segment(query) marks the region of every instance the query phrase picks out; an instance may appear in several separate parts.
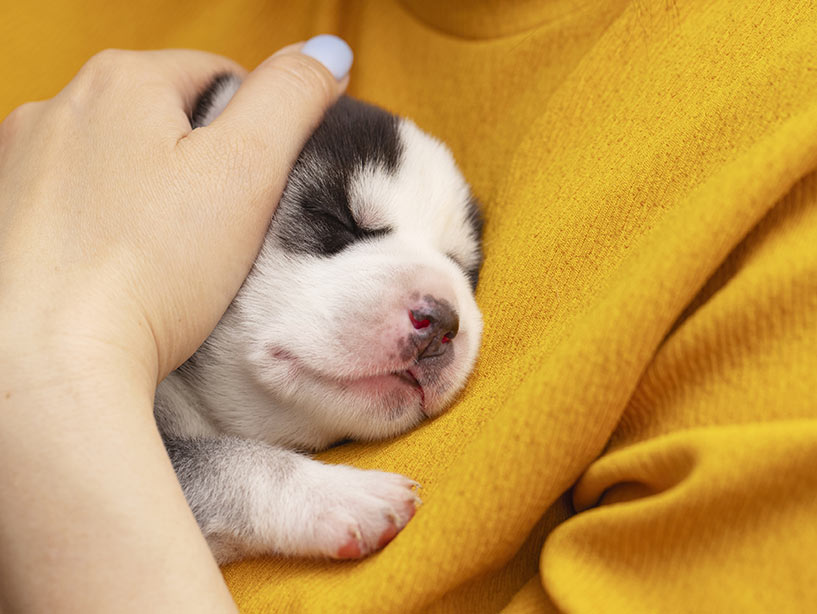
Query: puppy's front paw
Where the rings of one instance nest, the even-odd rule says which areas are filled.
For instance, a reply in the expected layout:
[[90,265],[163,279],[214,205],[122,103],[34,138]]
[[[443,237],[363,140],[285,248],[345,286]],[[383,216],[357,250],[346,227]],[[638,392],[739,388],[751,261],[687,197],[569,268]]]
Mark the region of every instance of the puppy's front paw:
[[397,535],[413,516],[420,501],[414,490],[418,484],[401,475],[376,471],[366,471],[340,465],[322,465],[326,472],[317,504],[312,542],[307,548],[313,553],[340,559],[351,559],[363,557],[383,547]]

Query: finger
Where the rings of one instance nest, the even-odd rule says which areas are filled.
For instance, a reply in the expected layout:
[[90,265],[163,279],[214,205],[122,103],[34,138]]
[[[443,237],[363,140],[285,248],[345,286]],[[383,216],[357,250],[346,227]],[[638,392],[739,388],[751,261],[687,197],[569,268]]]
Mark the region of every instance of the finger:
[[330,105],[334,103],[346,87],[353,57],[351,49],[345,42],[334,36],[322,35],[302,44],[292,45],[281,50],[266,60],[249,74],[223,112],[207,127],[197,130],[191,137],[206,145],[221,142],[234,143],[236,147],[212,147],[212,150],[230,153],[240,147],[243,160],[257,160],[260,172],[268,172],[270,168],[289,168]]
[[[95,101],[102,102],[108,106],[127,108],[133,107],[135,100],[144,112],[163,124],[169,117],[174,141],[191,131],[187,118],[198,95],[216,75],[229,72],[243,76],[247,71],[235,62],[225,57],[201,51],[178,49],[155,51],[136,51],[108,49],[94,55],[61,93],[58,97],[72,99],[80,109]],[[133,117],[132,108],[129,113]]]

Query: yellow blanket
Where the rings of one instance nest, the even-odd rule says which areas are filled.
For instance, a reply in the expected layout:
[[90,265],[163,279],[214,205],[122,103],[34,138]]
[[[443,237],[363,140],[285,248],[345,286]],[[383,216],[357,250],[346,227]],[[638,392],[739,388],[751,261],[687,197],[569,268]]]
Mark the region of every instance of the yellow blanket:
[[400,112],[449,143],[484,205],[486,262],[477,294],[487,325],[479,365],[466,391],[448,414],[393,442],[337,448],[323,458],[405,473],[423,484],[424,505],[406,529],[381,553],[359,563],[259,560],[227,566],[224,575],[243,612],[338,612],[809,612],[817,608],[817,183],[817,13],[813,2],[709,0],[328,1],[214,0],[122,2],[72,0],[47,6],[20,2],[2,9],[0,117],[22,101],[54,95],[92,53],[104,47],[148,48],[186,46],[220,52],[252,67],[276,47],[323,31],[341,34],[357,51],[350,93]]

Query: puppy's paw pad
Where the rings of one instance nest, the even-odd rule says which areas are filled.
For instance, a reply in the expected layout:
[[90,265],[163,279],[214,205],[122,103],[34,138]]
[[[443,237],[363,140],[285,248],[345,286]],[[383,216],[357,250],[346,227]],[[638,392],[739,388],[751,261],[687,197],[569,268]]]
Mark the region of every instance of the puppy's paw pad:
[[397,535],[400,529],[398,528],[396,524],[391,524],[380,536],[376,547],[379,549],[383,548],[386,545]]
[[360,541],[353,536],[349,541],[340,548],[337,552],[336,558],[341,559],[356,559],[361,558],[362,554],[361,545]]

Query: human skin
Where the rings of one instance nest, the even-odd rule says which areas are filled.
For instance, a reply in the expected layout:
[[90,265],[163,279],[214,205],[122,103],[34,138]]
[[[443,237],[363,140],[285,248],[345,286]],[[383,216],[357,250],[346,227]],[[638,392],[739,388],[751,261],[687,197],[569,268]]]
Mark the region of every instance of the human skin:
[[324,112],[345,88],[348,77],[337,80],[321,63],[299,52],[301,44],[284,48],[252,71],[224,113],[210,126],[192,131],[186,117],[193,100],[214,75],[225,70],[247,73],[227,58],[186,50],[148,52],[106,51],[92,58],[56,98],[19,107],[0,124],[0,489],[0,612],[230,612],[236,609],[181,492],[153,420],[152,401],[157,383],[196,350],[223,314],[250,268],[295,158]]

